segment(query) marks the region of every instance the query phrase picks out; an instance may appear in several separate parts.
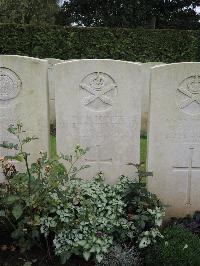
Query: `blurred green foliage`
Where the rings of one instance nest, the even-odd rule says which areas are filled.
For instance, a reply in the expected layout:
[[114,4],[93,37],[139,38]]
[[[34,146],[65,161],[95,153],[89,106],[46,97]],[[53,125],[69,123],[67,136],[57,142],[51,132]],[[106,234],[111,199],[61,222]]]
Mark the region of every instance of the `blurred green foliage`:
[[142,62],[159,61],[168,63],[186,61],[200,61],[200,31],[172,30],[150,30],[120,29],[98,28],[58,27],[60,26],[43,26],[8,24],[0,24],[0,54],[13,54],[30,56],[42,58],[48,58],[50,57],[63,59],[100,58],[107,58],[131,61]]
[[188,265],[195,266],[200,265],[200,240],[198,236],[194,235],[187,229],[179,225],[174,226],[165,228],[162,233],[164,238],[150,247],[145,251],[145,265],[164,266],[184,266]]

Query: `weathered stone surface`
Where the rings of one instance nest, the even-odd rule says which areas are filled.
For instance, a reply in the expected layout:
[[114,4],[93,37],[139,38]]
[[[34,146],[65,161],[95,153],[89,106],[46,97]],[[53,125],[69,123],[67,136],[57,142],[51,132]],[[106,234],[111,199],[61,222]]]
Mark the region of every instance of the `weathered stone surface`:
[[[36,136],[40,139],[26,145],[26,151],[30,153],[30,162],[39,157],[40,150],[49,151],[48,105],[47,76],[47,61],[25,57],[15,56],[0,56],[0,142],[5,141],[16,142],[15,136],[8,133],[7,129],[10,124],[15,124],[18,122],[23,122],[23,128],[28,132],[24,135],[32,136]],[[4,156],[10,154],[7,150],[0,148],[0,156]],[[4,176],[1,173],[0,182]]]
[[53,83],[52,70],[54,66],[55,65],[59,63],[65,62],[63,60],[52,58],[48,58],[45,60],[48,60],[48,78],[49,96],[49,114],[50,124],[54,125],[56,124],[55,109],[55,93]]
[[[141,107],[142,117],[141,132],[145,134],[147,133],[148,116],[149,106],[149,93],[150,73],[151,67],[162,64],[164,64],[160,62],[150,62],[146,63],[142,63],[142,85],[141,87],[142,91],[142,96],[141,98],[142,102]],[[50,123],[54,125],[56,124],[55,105],[55,93],[53,83],[52,70],[54,66],[56,64],[64,62],[64,60],[57,59],[53,58],[47,58],[49,66],[48,68],[49,84],[49,95],[50,115]],[[136,63],[140,63],[138,62],[133,62]],[[74,60],[69,60],[72,61]]]
[[141,119],[140,104],[140,65],[128,62],[109,60],[74,60],[66,63],[56,65],[54,68],[54,76],[56,91],[57,148],[58,153],[69,154],[77,143],[85,148],[89,146],[90,150],[84,159],[82,163],[92,165],[89,169],[85,170],[81,173],[81,177],[86,178],[94,176],[100,171],[104,172],[106,179],[110,182],[114,182],[121,174],[132,176],[135,170],[125,164],[129,162],[139,163],[140,137],[140,123]]
[[172,216],[183,216],[187,214],[191,214],[196,210],[200,209],[200,115],[200,63],[181,63],[156,67],[152,69],[151,82],[151,96],[149,137],[148,158],[148,170],[154,172],[154,177],[148,179],[148,187],[152,192],[156,193],[163,202],[170,206],[167,210],[167,217]]
[[148,118],[149,108],[149,95],[150,81],[150,77],[151,67],[153,67],[157,65],[164,64],[160,62],[149,62],[147,63],[143,63],[142,66],[142,100],[141,109],[142,113],[141,132],[146,135],[147,131]]

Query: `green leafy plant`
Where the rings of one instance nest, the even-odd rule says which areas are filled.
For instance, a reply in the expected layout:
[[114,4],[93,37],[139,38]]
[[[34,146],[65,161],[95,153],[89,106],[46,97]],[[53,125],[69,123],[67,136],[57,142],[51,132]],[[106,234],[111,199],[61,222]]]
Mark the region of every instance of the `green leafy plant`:
[[[39,243],[41,235],[40,230],[41,220],[44,210],[51,210],[52,206],[52,201],[48,198],[48,194],[54,190],[62,180],[63,176],[66,180],[75,177],[75,170],[78,172],[85,167],[75,168],[75,163],[79,158],[85,154],[85,151],[78,146],[75,149],[75,154],[66,158],[69,164],[68,170],[57,160],[48,160],[46,153],[41,152],[38,160],[30,166],[28,161],[29,155],[28,153],[24,152],[24,146],[31,141],[38,139],[35,137],[28,137],[22,138],[25,133],[21,124],[17,124],[16,126],[12,125],[8,128],[8,132],[16,136],[18,141],[15,144],[4,141],[0,146],[7,149],[16,151],[14,156],[7,156],[1,159],[3,171],[6,178],[5,182],[0,185],[0,209],[1,223],[9,224],[12,232],[12,237],[17,240],[22,250],[28,249],[32,246]],[[13,162],[14,161],[24,161],[26,166],[26,171],[23,173],[17,172],[16,168]]]
[[140,248],[144,248],[151,244],[152,242],[156,242],[156,237],[161,238],[163,237],[160,233],[159,229],[162,224],[162,221],[165,214],[165,208],[156,196],[155,194],[150,193],[147,189],[145,185],[142,181],[143,177],[152,176],[152,172],[146,172],[143,167],[143,162],[139,164],[130,163],[127,165],[134,166],[137,170],[137,174],[139,179],[139,183],[137,182],[131,182],[125,185],[122,197],[126,205],[126,210],[127,216],[130,221],[133,221],[136,227],[137,233],[140,237],[140,241],[139,246]]
[[144,250],[145,265],[169,266],[174,265],[174,266],[191,265],[193,266],[200,265],[200,240],[198,236],[194,235],[187,229],[180,225],[173,225],[175,226],[165,228],[162,233],[165,238]]
[[[63,264],[73,255],[77,255],[83,257],[87,260],[92,259],[100,262],[109,251],[113,245],[113,241],[129,242],[142,248],[156,241],[156,238],[161,236],[159,232],[159,226],[161,222],[163,213],[163,209],[155,196],[147,192],[142,186],[133,179],[123,176],[119,179],[115,185],[105,184],[102,172],[90,180],[83,180],[76,175],[89,166],[87,165],[80,166],[78,162],[88,150],[76,145],[73,155],[65,155],[61,154],[57,159],[49,160],[46,153],[41,152],[38,160],[29,166],[29,154],[24,151],[24,146],[31,141],[35,140],[35,137],[24,137],[24,131],[21,124],[17,124],[17,126],[11,125],[8,130],[9,132],[17,137],[18,143],[13,143],[3,142],[2,147],[16,151],[15,155],[1,158],[2,165],[6,180],[0,187],[0,221],[7,223],[11,226],[12,236],[23,251],[29,249],[33,246],[45,242],[50,256],[50,247],[54,247],[55,254],[61,258]],[[14,164],[13,160],[25,161],[26,169],[23,173],[17,171]],[[65,161],[64,166],[60,161]]]

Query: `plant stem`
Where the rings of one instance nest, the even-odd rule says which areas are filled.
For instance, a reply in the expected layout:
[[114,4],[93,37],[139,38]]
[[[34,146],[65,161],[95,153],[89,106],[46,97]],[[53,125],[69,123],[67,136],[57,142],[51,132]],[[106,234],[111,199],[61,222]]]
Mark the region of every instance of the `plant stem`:
[[53,260],[52,259],[50,250],[48,241],[47,237],[45,237],[47,249],[48,255],[49,258],[53,265]]
[[28,157],[26,153],[24,154],[24,158],[26,165],[28,176],[28,193],[30,197],[31,194],[31,176],[28,163]]
[[73,163],[72,161],[69,169],[67,172],[68,177],[68,181],[70,181],[70,177],[69,176],[71,173],[71,171],[76,163],[78,162],[76,161],[79,161],[82,156],[78,157],[77,157]]

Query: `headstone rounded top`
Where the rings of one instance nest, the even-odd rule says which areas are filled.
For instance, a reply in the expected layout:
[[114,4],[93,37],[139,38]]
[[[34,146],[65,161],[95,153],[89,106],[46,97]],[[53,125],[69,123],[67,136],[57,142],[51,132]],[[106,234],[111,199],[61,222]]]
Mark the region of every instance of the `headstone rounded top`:
[[22,87],[22,83],[20,79],[16,73],[10,69],[4,67],[0,67],[0,100],[6,101],[17,97]]
[[101,72],[93,72],[84,77],[80,84],[80,90],[82,105],[94,111],[103,111],[107,110],[111,108],[113,104],[113,100],[117,93],[117,85],[113,78],[109,75],[105,73]]

